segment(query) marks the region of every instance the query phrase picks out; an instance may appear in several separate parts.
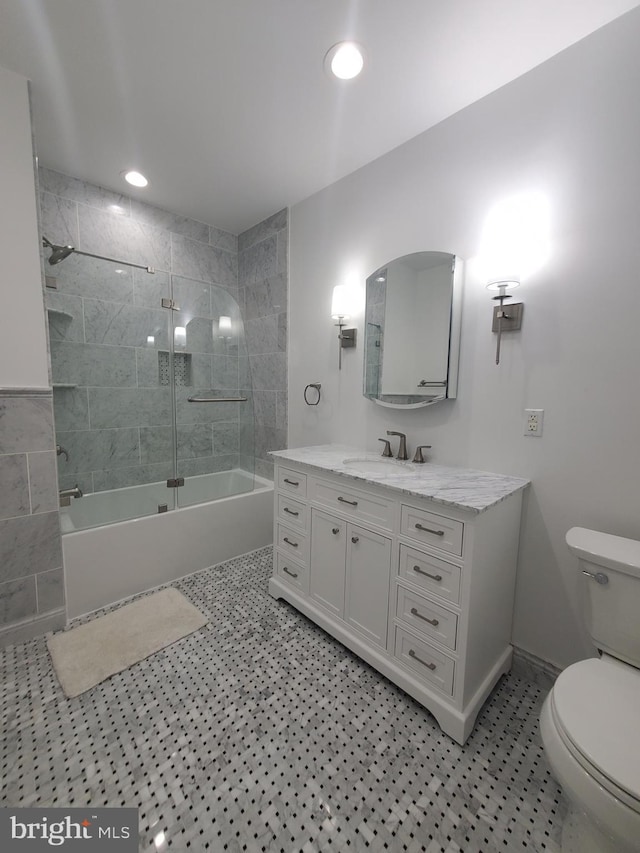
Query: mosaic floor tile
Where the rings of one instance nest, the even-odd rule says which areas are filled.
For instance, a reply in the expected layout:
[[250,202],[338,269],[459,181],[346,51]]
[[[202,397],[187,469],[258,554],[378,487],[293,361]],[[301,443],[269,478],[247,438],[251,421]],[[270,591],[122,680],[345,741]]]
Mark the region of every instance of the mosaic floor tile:
[[2,732],[0,804],[12,806],[137,806],[140,812],[140,851],[284,853],[319,853],[323,851],[414,853],[484,853],[527,850],[557,852],[565,803],[544,759],[537,722],[545,691],[531,680],[511,674],[502,679],[479,716],[475,730],[464,748],[450,740],[421,706],[285,603],[273,601],[266,588],[273,567],[270,547],[180,580],[173,584],[212,620],[207,627],[73,699],[65,699],[54,675],[43,637],[0,650]]

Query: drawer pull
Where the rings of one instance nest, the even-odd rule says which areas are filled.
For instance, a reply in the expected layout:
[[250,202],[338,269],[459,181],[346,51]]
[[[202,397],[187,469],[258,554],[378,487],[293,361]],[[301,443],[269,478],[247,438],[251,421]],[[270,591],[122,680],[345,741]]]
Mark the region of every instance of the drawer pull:
[[355,501],[351,501],[340,496],[336,499],[340,502],[348,504],[352,506],[357,506],[359,502]]
[[289,507],[285,507],[284,506],[283,511],[293,516],[299,516],[299,512],[298,511],[294,511],[288,508]]
[[283,571],[287,574],[294,578],[298,578],[298,573],[292,571],[287,568],[289,567],[283,566]]
[[288,539],[289,538],[285,536],[283,539],[284,542],[295,548],[299,547],[298,546],[298,543],[292,541]]
[[351,539],[352,543],[355,544],[359,541],[359,537],[355,536],[354,535]]
[[417,661],[432,671],[436,669],[436,664],[431,662],[427,662],[422,659],[417,655],[413,649],[410,649],[408,653],[409,656]]
[[439,619],[430,619],[422,614],[413,606],[410,611],[412,615],[421,619],[427,622],[435,627],[439,625]]
[[332,532],[335,536],[336,535],[340,532],[340,529],[337,527],[333,527],[335,528],[332,528]]
[[299,486],[299,482],[297,481],[293,481],[287,478],[284,478],[284,482],[288,484],[296,487]]
[[439,536],[444,536],[446,531],[442,530],[435,530],[424,526],[419,523],[415,523],[415,528],[421,531],[430,533]]
[[413,568],[414,571],[431,579],[438,582],[442,581],[442,575],[433,575],[420,568],[420,565],[414,565]]

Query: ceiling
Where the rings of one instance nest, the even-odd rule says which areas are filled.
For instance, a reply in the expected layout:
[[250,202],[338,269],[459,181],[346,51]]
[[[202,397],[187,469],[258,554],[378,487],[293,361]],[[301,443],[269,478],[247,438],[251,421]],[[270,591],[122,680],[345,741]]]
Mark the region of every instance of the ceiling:
[[[296,203],[383,154],[501,86],[634,7],[640,0],[0,0],[0,65],[31,79],[36,143],[41,164],[238,234],[284,206]],[[323,57],[332,44],[345,39],[354,39],[365,47],[367,63],[362,76],[349,82],[332,80],[323,70]],[[121,172],[132,167],[144,172],[151,182],[145,190],[135,190],[122,183]]]

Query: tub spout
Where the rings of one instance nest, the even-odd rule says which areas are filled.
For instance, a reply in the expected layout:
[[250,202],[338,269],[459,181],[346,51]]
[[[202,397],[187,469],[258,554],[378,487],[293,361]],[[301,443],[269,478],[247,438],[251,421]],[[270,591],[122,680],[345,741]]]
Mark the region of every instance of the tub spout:
[[60,506],[64,507],[70,505],[71,498],[80,498],[84,495],[82,491],[77,484],[73,488],[61,490],[59,492],[59,498]]

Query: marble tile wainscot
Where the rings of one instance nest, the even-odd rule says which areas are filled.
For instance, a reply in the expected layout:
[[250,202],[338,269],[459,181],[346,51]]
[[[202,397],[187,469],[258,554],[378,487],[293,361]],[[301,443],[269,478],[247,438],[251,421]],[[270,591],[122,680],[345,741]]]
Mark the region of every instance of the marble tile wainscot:
[[27,389],[7,388],[0,391],[0,645],[12,644],[64,626],[66,620],[62,553],[59,520],[52,393],[51,389]]
[[448,735],[462,745],[472,732],[476,717],[501,675],[509,671],[512,659],[511,628],[522,498],[528,480],[478,471],[381,459],[377,454],[337,444],[273,452],[276,464],[274,514],[274,572],[269,585],[271,596],[287,601],[425,706]]

